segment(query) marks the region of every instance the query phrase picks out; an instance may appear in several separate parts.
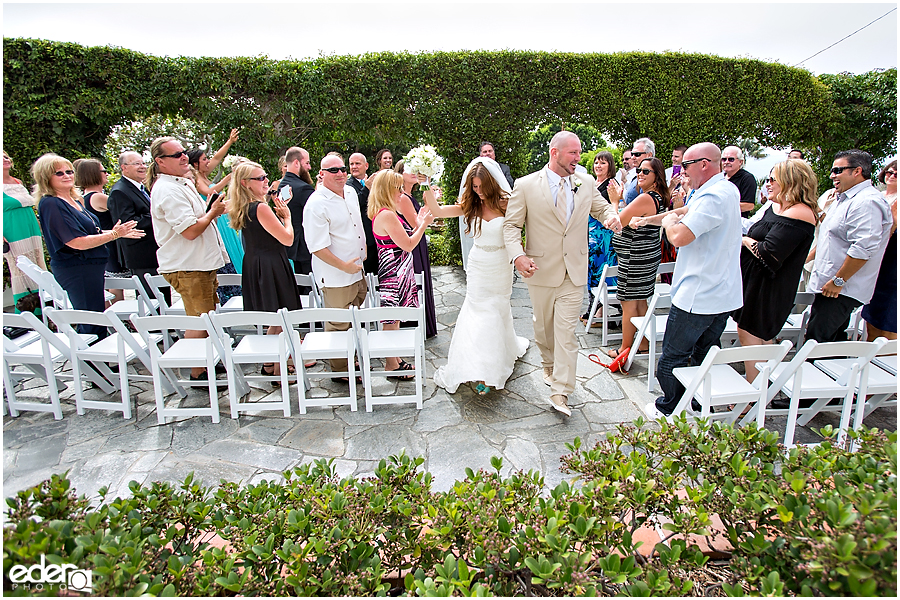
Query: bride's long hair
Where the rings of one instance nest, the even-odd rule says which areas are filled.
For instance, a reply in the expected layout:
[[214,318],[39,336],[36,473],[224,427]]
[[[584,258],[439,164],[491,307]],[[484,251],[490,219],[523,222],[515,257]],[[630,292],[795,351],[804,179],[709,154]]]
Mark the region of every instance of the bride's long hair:
[[[506,209],[501,206],[501,200],[508,199],[508,194],[501,189],[489,171],[483,164],[479,163],[471,169],[466,179],[464,191],[460,200],[460,205],[466,225],[466,234],[472,233],[476,235],[480,234],[481,228],[481,216],[485,206],[505,216]],[[476,176],[481,180],[480,190],[485,200],[473,191],[473,180]]]

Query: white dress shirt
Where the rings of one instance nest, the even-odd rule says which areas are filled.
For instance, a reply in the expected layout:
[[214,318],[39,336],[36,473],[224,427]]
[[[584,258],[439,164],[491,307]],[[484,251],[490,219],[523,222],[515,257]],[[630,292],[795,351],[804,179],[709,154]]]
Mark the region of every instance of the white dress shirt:
[[343,198],[324,186],[320,186],[307,200],[303,214],[303,224],[305,241],[312,256],[312,264],[314,275],[323,288],[346,287],[362,279],[363,271],[350,274],[328,264],[314,254],[318,251],[327,248],[337,257],[346,262],[357,258],[361,261],[366,258],[366,241],[361,219],[357,194],[351,186],[345,185]]
[[196,239],[189,240],[181,234],[206,213],[206,204],[199,195],[190,179],[165,174],[161,174],[154,184],[151,194],[151,215],[155,239],[159,247],[157,254],[159,273],[168,273],[181,271],[215,271],[224,266],[227,254],[215,223],[211,223]]
[[[572,189],[571,178],[566,176],[565,181],[566,223],[568,223],[574,209],[574,199]],[[557,195],[560,183],[564,179],[546,166],[545,169],[550,189],[551,197],[558,201]]]

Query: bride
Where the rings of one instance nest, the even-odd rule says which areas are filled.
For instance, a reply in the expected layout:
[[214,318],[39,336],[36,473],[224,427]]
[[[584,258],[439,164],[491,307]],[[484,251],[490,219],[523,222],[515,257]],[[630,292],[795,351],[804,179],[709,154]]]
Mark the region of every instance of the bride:
[[505,249],[502,232],[507,201],[511,190],[497,163],[488,157],[478,157],[469,164],[462,179],[459,204],[446,206],[438,205],[431,190],[424,191],[424,201],[435,217],[446,218],[464,217],[467,232],[474,231],[474,244],[468,256],[467,291],[450,344],[448,362],[434,373],[435,384],[454,394],[460,383],[477,381],[476,394],[485,395],[491,387],[502,389],[513,370],[515,361],[524,354],[529,340],[515,335],[510,302],[513,274]]

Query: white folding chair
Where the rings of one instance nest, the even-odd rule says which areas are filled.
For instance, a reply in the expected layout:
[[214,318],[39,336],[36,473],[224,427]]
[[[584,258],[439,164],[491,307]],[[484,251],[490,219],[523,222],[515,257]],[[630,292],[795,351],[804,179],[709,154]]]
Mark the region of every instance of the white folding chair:
[[[283,321],[284,330],[288,335],[289,349],[296,371],[300,414],[306,414],[307,407],[322,406],[349,405],[351,411],[357,411],[356,372],[355,362],[356,356],[356,340],[352,325],[353,315],[351,309],[325,308],[314,308],[290,311],[284,310],[280,311]],[[310,388],[309,377],[326,378],[348,378],[348,396],[339,397],[309,398],[306,393]],[[338,359],[347,358],[348,371],[327,371],[311,373],[304,368],[304,361],[313,359],[317,360]],[[316,322],[348,323],[351,327],[346,331],[317,331],[313,329]],[[305,326],[310,329],[301,341],[298,327]]]
[[[791,340],[795,347],[801,347],[804,341],[810,313],[810,306],[814,298],[814,294],[809,292],[797,292],[795,296],[794,311],[787,318],[780,332],[776,335],[776,339],[786,339]],[[724,348],[739,344],[737,325],[733,318],[729,317],[720,339],[720,346]]]
[[312,289],[306,296],[301,295],[301,300],[302,308],[317,308],[323,306],[321,293],[311,272],[308,274],[295,274],[295,280],[298,286],[304,286]]
[[[77,414],[84,415],[84,408],[118,411],[122,412],[125,419],[133,417],[129,398],[129,380],[152,381],[152,375],[128,374],[128,364],[137,358],[149,372],[151,365],[147,343],[138,333],[129,332],[112,308],[103,313],[79,310],[62,310],[47,308],[48,316],[57,326],[58,331],[67,335],[74,360],[72,362]],[[118,380],[121,401],[85,400],[81,383],[82,363],[89,364],[111,382]],[[114,329],[114,333],[91,344],[76,332],[75,327],[80,324],[95,325]],[[162,384],[167,393],[178,392],[183,398],[187,393],[177,384],[172,384],[176,377],[166,370]],[[108,368],[108,364],[118,364],[118,377]],[[160,341],[161,336],[154,336],[153,343]]]
[[[48,272],[36,265],[30,259],[23,255],[16,256],[16,265],[32,282],[38,293],[42,315],[44,307],[53,302],[53,298],[45,288],[45,278],[40,274]],[[45,324],[48,322],[45,316],[43,319]],[[64,299],[68,300],[67,295]]]
[[[680,367],[673,369],[673,375],[686,387],[685,391],[668,420],[672,421],[675,416],[683,412],[692,417],[711,418],[733,424],[751,403],[762,403],[755,419],[760,427],[764,427],[764,409],[768,391],[769,374],[781,361],[792,347],[791,342],[786,340],[778,344],[728,348],[712,347],[700,366]],[[730,365],[745,361],[762,361],[759,365],[760,375],[751,383]],[[690,410],[693,399],[701,405],[700,415],[696,415]],[[732,409],[722,412],[712,412],[713,408],[734,404]]]
[[[366,411],[371,412],[374,404],[398,404],[415,402],[418,409],[422,409],[423,393],[423,383],[425,375],[424,360],[424,307],[383,307],[354,309],[354,328],[360,347],[361,361],[366,399]],[[410,374],[414,374],[415,394],[409,395],[373,396],[372,376],[392,376]],[[372,358],[401,357],[412,356],[414,360],[414,371],[399,371],[373,370],[371,364]],[[368,325],[375,322],[394,320],[404,322],[416,322],[415,328],[402,328],[398,330],[381,330],[369,331]]]
[[612,306],[616,306],[621,313],[621,304],[616,297],[617,285],[609,285],[606,278],[613,278],[618,276],[618,266],[604,265],[600,278],[600,283],[592,291],[594,299],[588,313],[588,318],[585,328],[585,333],[590,333],[595,318],[594,316],[598,308],[602,306],[603,310],[601,335],[601,346],[609,346],[609,341],[621,339],[621,334],[609,334],[609,322],[621,322],[621,314],[617,316],[610,316],[609,314]]
[[861,314],[864,306],[860,306],[852,311],[851,316],[850,323],[846,331],[849,341],[865,340],[866,336],[866,327]]
[[[213,423],[219,423],[219,412],[217,386],[215,375],[215,366],[223,357],[222,345],[208,316],[153,315],[144,317],[133,315],[131,321],[149,346],[158,423],[163,424],[167,423],[169,418],[201,416],[210,416]],[[162,376],[162,369],[189,369],[196,367],[206,368],[210,405],[206,407],[185,408],[177,406],[166,406],[163,395]],[[206,331],[208,335],[204,338],[180,338],[163,353],[155,343],[149,343],[156,331],[166,337],[169,331],[188,330]],[[200,382],[177,379],[177,383],[192,387],[199,386]]]
[[[10,415],[16,417],[20,410],[51,412],[56,420],[62,419],[62,415],[59,397],[60,385],[54,372],[55,365],[64,363],[68,358],[54,345],[50,344],[47,337],[39,335],[37,339],[20,347],[3,334],[3,378]],[[33,374],[48,383],[50,404],[17,400],[13,380],[14,376],[21,375],[11,370],[14,365],[23,365]],[[18,315],[9,313],[4,314],[3,321],[5,325],[32,328],[35,322],[44,325],[31,313],[26,312]]]
[[655,292],[649,304],[646,314],[642,317],[633,317],[631,321],[637,329],[635,337],[632,341],[624,371],[630,370],[632,363],[638,355],[638,349],[643,339],[647,338],[649,342],[647,387],[648,391],[652,391],[655,377],[655,366],[658,358],[657,343],[662,342],[665,332],[668,314],[655,314],[657,310],[667,310],[671,305],[671,296],[667,293]]
[[[240,412],[255,413],[266,410],[281,410],[286,418],[290,416],[288,358],[289,354],[287,336],[284,330],[277,335],[253,334],[244,335],[234,346],[234,339],[226,332],[230,328],[270,326],[284,327],[283,316],[277,312],[247,311],[248,312],[209,313],[211,321],[224,348],[224,362],[227,372],[231,418],[237,419]],[[241,402],[242,397],[251,392],[247,380],[253,381],[280,382],[281,388],[281,401]],[[250,364],[276,363],[280,364],[280,375],[244,375],[239,365]]]
[[366,273],[365,277],[367,285],[367,291],[366,298],[363,304],[362,308],[371,308],[380,306],[380,295],[378,290],[379,282],[377,274],[371,273]]
[[[798,424],[804,425],[817,414],[824,411],[842,411],[841,423],[849,423],[849,414],[853,407],[853,399],[860,372],[885,343],[882,337],[879,342],[832,342],[819,344],[814,340],[807,340],[790,361],[780,363],[769,374],[770,384],[765,405],[756,404],[741,421],[741,425],[755,418],[757,410],[764,410],[771,415],[788,415],[784,439],[784,445],[789,448],[794,446],[795,429]],[[814,365],[812,361],[832,358],[851,358],[850,366],[839,380],[835,380]],[[779,391],[783,391],[790,399],[789,409],[772,409],[768,405]],[[814,400],[809,408],[800,408],[800,400]],[[828,405],[835,398],[843,399],[840,404]],[[839,437],[845,433],[847,429],[840,429]]]
[[[853,429],[859,431],[865,417],[880,406],[896,405],[897,383],[897,375],[881,368],[876,360],[883,356],[893,356],[896,360],[897,340],[887,340],[883,338],[878,338],[872,342],[883,343],[873,358],[860,371],[855,391],[856,399]],[[814,365],[833,379],[841,381],[853,367],[854,359],[832,359],[815,360]],[[849,411],[843,411],[838,442],[843,441],[843,434],[849,427]],[[798,425],[804,425],[810,418],[805,417],[798,420]],[[845,417],[848,421],[844,422]]]
[[[243,311],[243,295],[238,295],[230,298],[222,305],[217,310],[217,312],[234,312]],[[242,274],[234,274],[217,274],[218,284],[222,286],[242,286]]]
[[[657,269],[657,279],[663,274],[673,274],[675,269],[676,262],[672,262],[660,263]],[[659,281],[655,285],[655,292],[662,294],[671,294],[671,284]]]
[[173,300],[171,306],[167,303],[162,290],[167,287],[171,289],[171,286],[162,275],[152,275],[146,272],[144,276],[148,286],[151,290],[158,305],[158,313],[162,315],[186,315],[183,302],[180,298]]
[[136,274],[130,277],[105,277],[105,289],[135,290],[135,299],[125,299],[114,302],[108,309],[113,311],[120,320],[129,318],[133,313],[142,316],[146,316],[159,313],[160,301],[154,298],[150,298]]

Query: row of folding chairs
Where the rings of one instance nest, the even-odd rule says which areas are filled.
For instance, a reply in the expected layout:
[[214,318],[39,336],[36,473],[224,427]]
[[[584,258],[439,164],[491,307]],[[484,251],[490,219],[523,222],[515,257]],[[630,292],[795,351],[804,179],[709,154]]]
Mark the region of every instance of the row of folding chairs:
[[[128,389],[130,380],[152,380],[158,421],[161,425],[176,417],[208,416],[219,422],[218,389],[214,370],[219,363],[225,366],[232,419],[241,413],[279,410],[290,417],[290,383],[296,385],[301,415],[310,407],[347,405],[357,411],[357,368],[364,386],[367,412],[377,404],[413,403],[422,408],[424,375],[424,309],[383,307],[339,309],[313,308],[270,313],[251,311],[214,312],[194,317],[179,315],[130,316],[137,333],[131,332],[112,308],[102,313],[47,307],[47,315],[59,331],[53,332],[32,314],[4,314],[4,324],[31,329],[36,335],[12,339],[4,336],[4,386],[11,416],[17,416],[22,409],[52,412],[57,420],[62,418],[58,391],[64,388],[63,377],[54,371],[62,364],[71,362],[78,415],[86,408],[120,411],[127,420],[133,416]],[[373,378],[398,374],[372,368],[372,360],[394,356],[413,357],[414,371],[401,371],[399,375],[413,375],[413,394],[374,395]],[[16,396],[14,382],[26,376],[43,378],[50,388],[49,403],[20,401]],[[346,396],[319,398],[309,396],[311,378],[347,378],[348,392]],[[243,401],[250,392],[248,380],[281,382],[280,401]],[[309,372],[304,366],[306,360],[347,359],[347,371]],[[187,396],[186,387],[207,386],[210,406],[180,407],[181,400]],[[108,395],[120,391],[116,400],[85,400],[81,382],[90,381]],[[245,375],[240,365],[278,363],[280,375]],[[203,383],[176,377],[176,369],[206,368],[207,378]],[[106,338],[76,333],[80,324],[104,326],[112,333]],[[395,320],[411,323],[415,326],[394,331],[379,330],[379,322]],[[315,326],[323,322],[345,324],[347,331],[320,331]],[[127,372],[130,365],[141,364],[151,375]],[[281,327],[278,335],[264,335],[262,327]],[[297,373],[289,374],[288,361],[292,359]],[[118,374],[110,370],[109,364],[118,365]],[[179,399],[165,397],[177,392]],[[239,337],[236,331],[251,331]],[[26,371],[12,369],[20,364]]]
[[[685,391],[669,419],[682,413],[691,417],[710,418],[743,424],[755,421],[764,428],[766,416],[787,416],[783,442],[786,447],[794,447],[796,426],[804,426],[821,412],[840,412],[837,442],[843,441],[851,425],[854,430],[859,430],[865,417],[878,407],[896,403],[897,383],[897,341],[879,338],[873,341],[854,341],[818,343],[814,340],[807,340],[789,361],[783,361],[793,345],[788,339],[778,344],[746,347],[712,348],[700,366],[675,368],[672,373],[685,387]],[[750,384],[731,364],[757,361],[758,376]],[[768,406],[780,391],[789,398],[789,408],[775,409]],[[699,413],[690,409],[694,400],[702,406]],[[652,405],[647,405],[648,414],[652,413]]]

